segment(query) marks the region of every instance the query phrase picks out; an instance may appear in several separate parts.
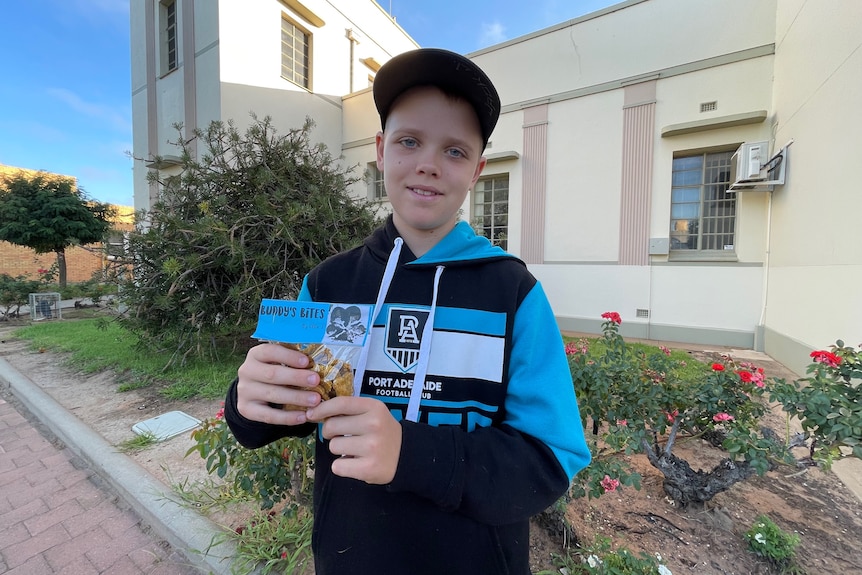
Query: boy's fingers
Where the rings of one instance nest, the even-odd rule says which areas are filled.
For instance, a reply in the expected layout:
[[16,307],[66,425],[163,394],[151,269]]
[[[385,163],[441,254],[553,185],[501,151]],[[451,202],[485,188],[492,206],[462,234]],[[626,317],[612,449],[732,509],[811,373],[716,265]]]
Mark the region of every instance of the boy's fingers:
[[258,404],[249,404],[240,409],[241,414],[248,419],[255,421],[259,421],[273,425],[299,425],[307,422],[305,411],[289,411],[273,408],[265,404]]
[[366,398],[362,398],[342,396],[333,398],[329,400],[322,402],[317,406],[306,413],[310,421],[322,421],[330,417],[344,415],[358,415],[367,411],[367,406],[364,405]]
[[283,346],[275,344],[261,344],[249,350],[248,356],[257,361],[263,363],[281,364],[289,367],[300,368],[304,368],[308,367],[309,359],[306,355],[299,351],[287,348]]

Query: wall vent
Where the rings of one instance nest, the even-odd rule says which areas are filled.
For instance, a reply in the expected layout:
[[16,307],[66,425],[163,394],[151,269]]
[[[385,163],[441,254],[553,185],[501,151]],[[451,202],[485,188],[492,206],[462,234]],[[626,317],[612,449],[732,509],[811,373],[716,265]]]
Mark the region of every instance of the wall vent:
[[710,102],[704,102],[700,104],[700,111],[701,113],[705,112],[709,112],[717,110],[717,101],[712,101]]
[[649,310],[647,309],[637,309],[636,312],[636,317],[639,318],[649,318],[650,314]]

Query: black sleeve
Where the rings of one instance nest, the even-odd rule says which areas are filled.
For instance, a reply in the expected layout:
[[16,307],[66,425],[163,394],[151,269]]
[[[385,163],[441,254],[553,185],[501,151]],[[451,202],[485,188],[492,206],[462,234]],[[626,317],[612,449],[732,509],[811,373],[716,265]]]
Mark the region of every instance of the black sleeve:
[[284,437],[292,436],[297,437],[309,435],[316,427],[316,423],[308,423],[296,426],[288,426],[274,425],[250,420],[241,415],[236,407],[237,401],[237,392],[236,387],[239,380],[235,379],[230,386],[225,400],[224,413],[225,420],[238,442],[246,448],[255,449],[266,445]]
[[402,421],[403,437],[401,455],[395,477],[387,487],[391,492],[407,491],[427,498],[443,509],[459,512],[480,522],[492,525],[502,525],[524,520],[553,504],[569,487],[569,479],[552,452],[544,443],[507,425],[480,428],[468,433],[455,426],[433,426]]

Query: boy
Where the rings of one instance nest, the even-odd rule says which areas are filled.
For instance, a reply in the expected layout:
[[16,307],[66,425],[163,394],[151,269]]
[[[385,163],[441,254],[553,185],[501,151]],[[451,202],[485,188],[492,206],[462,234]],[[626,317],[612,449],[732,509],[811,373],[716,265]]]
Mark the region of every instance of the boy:
[[[420,49],[396,56],[380,69],[372,87],[383,130],[376,135],[377,161],[394,214],[359,247],[328,259],[306,276],[299,299],[346,304],[375,303],[373,324],[354,378],[361,395],[323,401],[310,390],[319,380],[302,353],[266,343],[251,349],[226,400],[225,416],[240,444],[255,448],[288,435],[304,435],[318,429],[315,472],[313,548],[317,575],[343,574],[524,575],[529,573],[529,518],[554,503],[589,460],[562,340],[543,289],[520,261],[476,235],[466,222],[458,222],[458,212],[486,164],[482,154],[499,116],[500,100],[489,78],[467,58],[444,50]],[[282,411],[278,404],[308,405],[307,411]]]

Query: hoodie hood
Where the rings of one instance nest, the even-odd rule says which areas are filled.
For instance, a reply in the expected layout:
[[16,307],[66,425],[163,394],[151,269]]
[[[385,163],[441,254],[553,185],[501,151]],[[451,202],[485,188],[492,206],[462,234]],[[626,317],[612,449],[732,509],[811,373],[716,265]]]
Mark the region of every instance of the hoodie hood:
[[[518,259],[497,246],[492,245],[488,239],[475,233],[472,227],[466,221],[459,221],[451,231],[423,256],[416,258],[406,245],[402,248],[400,263],[412,266],[433,266],[442,265],[448,267],[466,263],[473,263],[479,260]],[[394,242],[400,235],[390,214],[383,228],[366,239],[365,245],[382,260],[387,260],[393,248]]]

